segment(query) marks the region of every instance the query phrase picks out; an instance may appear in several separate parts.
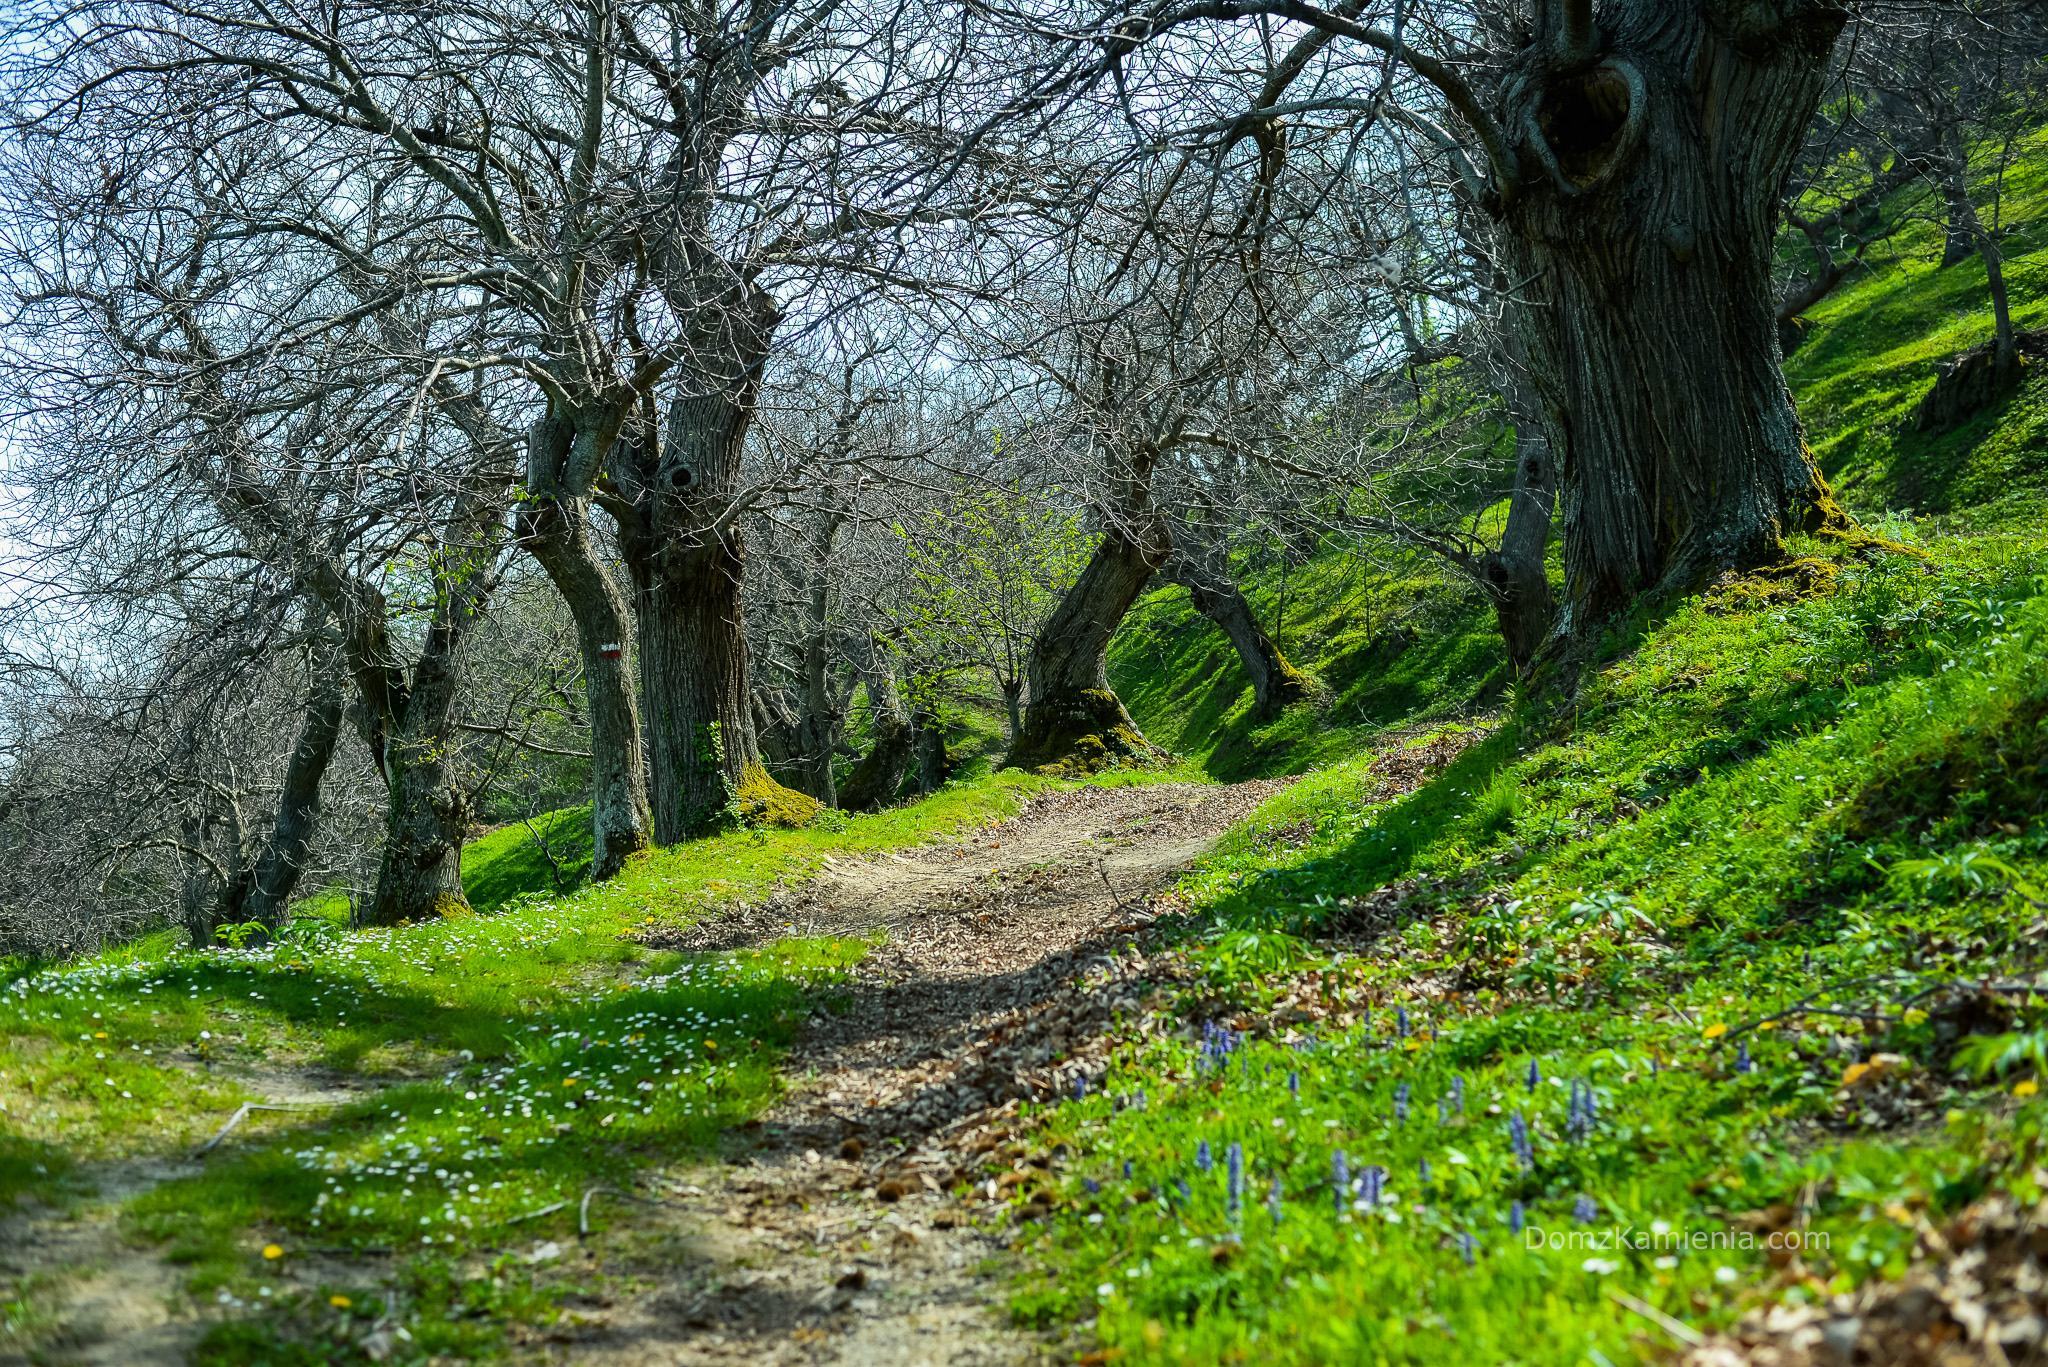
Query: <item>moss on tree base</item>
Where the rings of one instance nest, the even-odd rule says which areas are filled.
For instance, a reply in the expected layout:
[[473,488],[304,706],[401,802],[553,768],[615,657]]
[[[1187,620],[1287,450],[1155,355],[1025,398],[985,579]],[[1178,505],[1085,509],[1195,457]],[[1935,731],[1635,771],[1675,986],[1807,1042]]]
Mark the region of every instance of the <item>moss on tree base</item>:
[[767,825],[794,828],[806,825],[824,809],[817,799],[777,783],[760,762],[746,766],[736,790],[735,799],[740,815],[745,819]]
[[1024,769],[1052,776],[1083,775],[1122,765],[1148,765],[1163,762],[1168,756],[1144,737],[1112,690],[1091,688],[1033,702],[1027,712],[1023,732],[1005,758],[1004,768]]

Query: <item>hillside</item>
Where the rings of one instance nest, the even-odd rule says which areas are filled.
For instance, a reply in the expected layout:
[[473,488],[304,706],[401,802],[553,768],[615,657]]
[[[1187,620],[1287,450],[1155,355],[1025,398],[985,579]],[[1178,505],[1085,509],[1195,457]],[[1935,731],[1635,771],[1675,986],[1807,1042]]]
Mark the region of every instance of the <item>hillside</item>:
[[[1147,733],[1183,757],[1176,769],[1073,783],[970,766],[941,792],[872,817],[829,813],[805,830],[744,829],[656,851],[608,885],[581,887],[588,815],[567,810],[482,837],[463,860],[477,917],[357,932],[315,899],[278,944],[193,953],[166,934],[75,961],[9,963],[0,1002],[0,1199],[9,1199],[3,1361],[264,1364],[719,1361],[1203,1363],[2014,1363],[2042,1351],[2048,979],[2048,377],[2039,375],[1955,434],[1908,430],[1937,361],[1986,335],[1981,265],[1928,270],[1908,230],[1898,253],[1823,305],[1790,369],[1817,454],[1884,545],[1801,540],[1798,571],[1736,579],[1614,632],[1569,704],[1514,689],[1482,603],[1427,562],[1321,555],[1253,579],[1254,605],[1321,692],[1263,727],[1224,640],[1171,588],[1150,594],[1116,643],[1112,680]],[[2014,177],[2007,262],[2026,326],[2042,324],[2041,179]]]

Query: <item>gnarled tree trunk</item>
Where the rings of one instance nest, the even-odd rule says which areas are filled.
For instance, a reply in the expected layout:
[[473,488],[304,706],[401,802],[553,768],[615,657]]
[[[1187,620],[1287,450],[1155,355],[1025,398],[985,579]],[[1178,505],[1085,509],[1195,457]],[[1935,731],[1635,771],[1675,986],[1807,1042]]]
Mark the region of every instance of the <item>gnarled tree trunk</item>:
[[1081,573],[1037,636],[1026,671],[1030,696],[1020,737],[1005,757],[1005,767],[1033,768],[1069,763],[1090,770],[1111,756],[1152,756],[1158,751],[1140,732],[1109,685],[1106,648],[1123,618],[1172,551],[1167,523],[1146,497],[1128,506],[1128,517],[1109,527]]
[[1254,694],[1254,719],[1268,720],[1307,694],[1308,678],[1291,664],[1260,625],[1248,600],[1234,581],[1184,554],[1175,554],[1166,565],[1166,573],[1175,582],[1188,589],[1193,606],[1225,632],[1252,682]]
[[598,553],[591,528],[589,491],[617,425],[596,414],[579,421],[568,414],[551,414],[537,421],[529,433],[527,497],[519,506],[518,532],[522,546],[534,557],[562,597],[575,623],[591,728],[592,779],[593,881],[616,875],[628,857],[648,847],[650,827],[638,704],[631,689],[627,651],[632,642],[632,625],[619,587]]
[[358,918],[369,926],[460,915],[470,910],[461,879],[460,856],[470,823],[470,808],[454,764],[452,741],[460,677],[461,635],[435,625],[395,723],[383,733],[383,765],[390,794],[385,838],[375,890]]
[[[467,647],[497,578],[496,556],[504,531],[502,512],[495,500],[461,493],[431,564],[436,605],[411,676],[390,700],[389,710],[370,716],[379,733],[376,749],[390,795],[377,887],[358,919],[372,925],[466,914],[470,909],[461,879],[460,856],[471,822],[471,809],[457,764],[457,710],[461,695]],[[388,656],[388,646],[373,653],[372,659]]]
[[741,627],[740,582],[743,564],[739,533],[735,528],[723,535],[708,533],[696,544],[677,538],[653,545],[645,536],[622,537],[639,602],[642,693],[648,712],[651,805],[656,843],[668,844],[715,826],[732,807],[750,766],[760,768],[760,756],[750,716],[747,648]]
[[270,932],[282,927],[297,888],[320,816],[320,787],[341,732],[347,701],[346,676],[342,662],[329,651],[316,651],[311,662],[311,692],[280,790],[276,814],[260,851],[223,893],[217,919],[221,923],[258,923]]
[[894,800],[912,763],[915,735],[905,717],[898,688],[886,654],[879,644],[870,639],[856,659],[856,670],[866,688],[873,737],[869,752],[862,757],[838,792],[839,805],[847,811],[873,811]]
[[[1513,313],[1559,468],[1568,598],[1564,630],[1580,633],[1649,590],[1689,588],[1721,569],[1751,567],[1779,557],[1785,533],[1837,515],[1806,447],[1781,370],[1771,275],[1775,222],[1790,165],[1816,109],[1844,12],[1812,0],[1760,5],[1723,0],[1615,0],[1600,8],[1598,32],[1534,46],[1507,84],[1506,123],[1532,173],[1505,213],[1512,276],[1521,283]],[[1590,14],[1590,5],[1570,3],[1566,16]]]

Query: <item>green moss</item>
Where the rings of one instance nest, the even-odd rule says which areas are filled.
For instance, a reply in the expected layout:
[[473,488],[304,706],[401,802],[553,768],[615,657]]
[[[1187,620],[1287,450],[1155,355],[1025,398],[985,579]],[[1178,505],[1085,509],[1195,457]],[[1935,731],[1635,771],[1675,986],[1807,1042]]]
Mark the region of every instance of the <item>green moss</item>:
[[809,824],[823,809],[823,804],[816,799],[776,782],[763,765],[757,762],[745,767],[736,794],[739,810],[746,819],[764,825],[792,829]]

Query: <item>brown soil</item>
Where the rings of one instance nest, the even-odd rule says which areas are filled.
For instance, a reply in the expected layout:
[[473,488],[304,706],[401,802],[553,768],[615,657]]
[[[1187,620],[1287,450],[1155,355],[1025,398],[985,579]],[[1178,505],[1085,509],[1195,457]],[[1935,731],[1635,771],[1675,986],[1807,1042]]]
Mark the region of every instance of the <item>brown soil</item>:
[[1004,1143],[1019,1098],[1067,1091],[1075,1075],[1097,1075],[1111,1012],[1142,1006],[1131,980],[1146,968],[1136,933],[1152,919],[1145,898],[1287,780],[1222,787],[1187,785],[1082,789],[1041,798],[1016,818],[957,841],[833,866],[810,885],[754,906],[734,909],[649,942],[663,948],[734,948],[787,935],[887,935],[886,943],[861,965],[842,1010],[815,1013],[790,1061],[790,1092],[761,1122],[737,1133],[726,1166],[675,1173],[634,1220],[647,1249],[668,1248],[668,1264],[626,1255],[654,1288],[593,1312],[558,1351],[589,1365],[832,1363],[975,1367],[1031,1361],[1054,1347],[1045,1336],[1004,1324],[996,1308],[1009,1266],[996,1260],[1017,1231],[1014,1192],[1031,1189],[1058,1158]]
[[[184,1294],[187,1269],[165,1261],[155,1246],[136,1246],[122,1236],[118,1215],[123,1205],[160,1185],[202,1173],[205,1159],[188,1152],[126,1158],[88,1167],[80,1175],[90,1186],[91,1198],[64,1210],[29,1204],[0,1218],[0,1285],[31,1292],[36,1303],[56,1306],[54,1333],[36,1335],[32,1354],[0,1342],[0,1367],[31,1363],[86,1367],[179,1363],[213,1321]],[[233,1081],[274,1111],[250,1111],[236,1124],[233,1137],[304,1120],[304,1110],[351,1102],[361,1095],[363,1083],[348,1084],[325,1073],[255,1065],[215,1069],[216,1076]],[[210,1139],[234,1112],[209,1116],[200,1131]]]
[[[1036,1360],[1056,1346],[1044,1335],[1007,1325],[997,1307],[1014,1263],[1001,1257],[1023,1220],[1045,1213],[1050,1194],[1017,1204],[1060,1167],[1060,1156],[1030,1152],[1008,1123],[1021,1100],[1068,1092],[1076,1076],[1099,1078],[1111,1023],[1163,1005],[1162,995],[1142,1001],[1137,978],[1170,978],[1176,970],[1140,948],[1161,885],[1290,779],[1223,787],[1185,784],[1082,789],[1040,797],[1015,818],[947,842],[833,864],[806,886],[646,938],[654,948],[733,949],[792,935],[881,936],[839,997],[813,1013],[787,1064],[790,1088],[774,1111],[727,1136],[722,1163],[646,1172],[637,1190],[589,1197],[591,1237],[514,1248],[536,1267],[614,1292],[567,1297],[555,1323],[513,1327],[515,1360],[627,1367],[778,1363],[985,1367]],[[181,1155],[114,1162],[90,1172],[98,1196],[72,1210],[22,1209],[0,1221],[0,1284],[42,1283],[38,1303],[58,1305],[55,1335],[37,1332],[34,1361],[58,1364],[176,1364],[212,1322],[214,1309],[183,1294],[184,1270],[121,1237],[118,1208],[158,1184],[197,1172],[204,1159]],[[297,1109],[347,1101],[374,1083],[287,1069],[237,1072],[244,1089],[290,1111],[250,1113],[233,1139],[303,1121]],[[362,1281],[364,1267],[322,1264],[319,1275],[340,1285]],[[364,1340],[373,1357],[392,1348],[388,1330]],[[0,1367],[32,1360],[0,1343]],[[228,1118],[207,1117],[202,1138]]]

